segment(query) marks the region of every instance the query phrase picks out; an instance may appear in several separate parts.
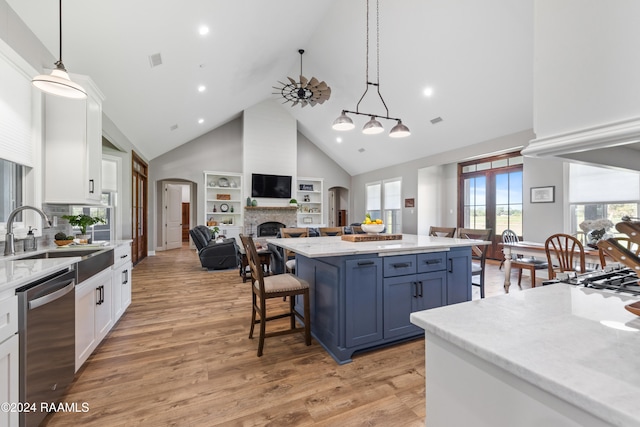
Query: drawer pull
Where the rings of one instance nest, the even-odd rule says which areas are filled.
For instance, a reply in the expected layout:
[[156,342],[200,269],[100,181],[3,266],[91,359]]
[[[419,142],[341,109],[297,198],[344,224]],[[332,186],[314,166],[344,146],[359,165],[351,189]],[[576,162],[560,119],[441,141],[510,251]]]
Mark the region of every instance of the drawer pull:
[[429,265],[440,264],[441,264],[442,260],[440,259],[430,259],[425,261],[425,263]]
[[398,268],[407,268],[411,266],[411,263],[395,263],[391,265],[393,266],[391,267]]
[[374,265],[374,261],[358,261],[358,266]]

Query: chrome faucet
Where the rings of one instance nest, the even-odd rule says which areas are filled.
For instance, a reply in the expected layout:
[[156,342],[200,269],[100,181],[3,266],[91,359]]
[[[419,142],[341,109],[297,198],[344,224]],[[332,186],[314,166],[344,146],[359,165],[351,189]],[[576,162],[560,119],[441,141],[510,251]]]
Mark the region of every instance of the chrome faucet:
[[41,210],[35,207],[25,205],[17,208],[12,211],[9,215],[6,225],[7,232],[5,238],[5,244],[4,255],[15,255],[15,247],[13,229],[12,231],[14,218],[18,213],[24,210],[29,209],[33,210],[39,213],[45,223],[44,228],[48,228],[52,225],[46,214]]

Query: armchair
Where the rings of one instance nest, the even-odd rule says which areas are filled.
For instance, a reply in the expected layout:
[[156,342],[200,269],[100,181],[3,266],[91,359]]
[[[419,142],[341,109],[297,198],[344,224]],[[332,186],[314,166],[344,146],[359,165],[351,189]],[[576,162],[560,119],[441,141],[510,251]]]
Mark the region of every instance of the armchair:
[[213,239],[213,234],[206,226],[198,225],[189,231],[191,237],[195,244],[202,267],[211,270],[219,270],[224,269],[237,268],[240,263],[239,252],[237,244],[234,238],[222,239],[221,243]]

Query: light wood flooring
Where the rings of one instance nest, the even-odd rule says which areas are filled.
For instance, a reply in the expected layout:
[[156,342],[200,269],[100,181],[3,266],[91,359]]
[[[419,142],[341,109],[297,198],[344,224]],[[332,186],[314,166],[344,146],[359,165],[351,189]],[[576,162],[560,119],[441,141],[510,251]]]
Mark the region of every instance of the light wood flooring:
[[[80,371],[65,398],[65,402],[89,403],[89,412],[52,414],[44,421],[48,427],[71,426],[252,426],[423,426],[425,414],[424,339],[418,339],[391,347],[354,356],[352,363],[339,366],[314,339],[308,348],[300,334],[266,339],[263,357],[256,357],[257,341],[248,339],[250,300],[249,283],[243,283],[237,272],[207,272],[202,270],[195,253],[186,248],[163,252],[143,260],[133,270],[133,300],[129,309]],[[497,262],[488,265],[486,291],[487,297],[504,294],[502,287],[503,277]],[[523,288],[528,288],[529,279],[524,277]],[[512,285],[512,292],[518,292],[517,285]],[[479,290],[474,287],[474,299]],[[513,271],[512,284],[517,276]]]

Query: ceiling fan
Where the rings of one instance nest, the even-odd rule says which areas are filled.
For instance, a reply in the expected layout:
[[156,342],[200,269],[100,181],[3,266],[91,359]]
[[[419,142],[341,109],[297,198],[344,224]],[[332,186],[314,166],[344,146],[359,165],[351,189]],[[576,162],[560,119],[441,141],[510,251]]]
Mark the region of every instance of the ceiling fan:
[[314,106],[317,104],[322,104],[331,97],[331,89],[324,81],[320,81],[314,77],[308,79],[302,75],[302,57],[304,50],[299,48],[300,60],[300,81],[296,83],[295,79],[288,77],[289,83],[278,81],[282,86],[280,87],[272,86],[275,89],[280,91],[273,94],[279,94],[286,100],[282,103],[292,102],[292,107],[299,104],[303,107],[307,105]]

